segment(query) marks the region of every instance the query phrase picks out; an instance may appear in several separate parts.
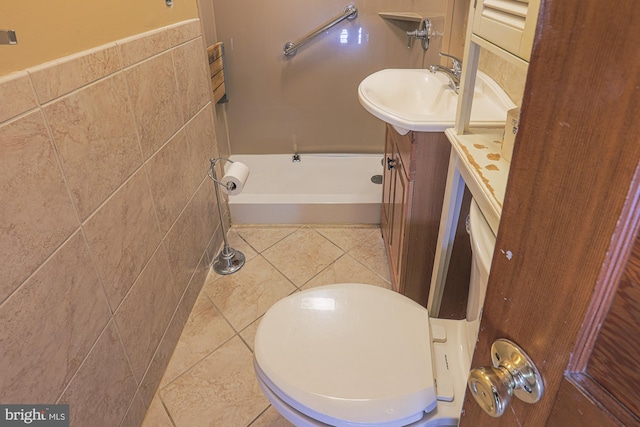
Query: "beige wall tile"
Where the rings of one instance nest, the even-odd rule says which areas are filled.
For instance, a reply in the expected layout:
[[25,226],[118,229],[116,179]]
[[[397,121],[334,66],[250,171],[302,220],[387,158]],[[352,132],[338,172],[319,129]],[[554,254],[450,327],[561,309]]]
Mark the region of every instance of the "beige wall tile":
[[0,77],[0,98],[3,102],[0,102],[0,122],[8,120],[33,108],[37,107],[37,103],[32,85],[27,72],[19,72]]
[[[181,299],[177,310],[159,346],[140,386],[140,390],[145,403],[149,405],[163,376],[165,370],[173,352],[180,335],[203,284],[209,268],[206,255],[203,250],[202,256]],[[176,286],[181,287],[180,283],[176,282]],[[189,260],[183,259],[184,263]],[[186,273],[183,277],[187,277]]]
[[215,229],[214,218],[214,197],[212,183],[204,182],[165,237],[164,244],[169,256],[171,269],[175,276],[178,287],[182,289],[186,287],[197,268],[201,257],[204,252]]
[[209,276],[203,288],[206,293],[229,321],[236,331],[242,330],[267,311],[277,301],[295,291],[296,287],[262,257],[258,256],[245,264],[242,269],[232,275],[222,276],[213,274]]
[[527,72],[509,63],[500,57],[485,49],[481,49],[479,60],[479,69],[486,73],[492,78],[504,89],[507,94],[516,105],[521,105],[526,79]]
[[199,425],[204,418],[209,426],[242,426],[247,425],[268,407],[268,402],[261,391],[254,374],[252,353],[237,336],[231,340],[192,369],[162,390],[160,395],[168,410],[171,417],[177,426],[188,426]]
[[80,365],[109,319],[110,313],[105,297],[81,234],[76,233],[15,293],[0,306],[0,340],[2,347],[0,354],[0,366],[4,366],[0,381],[0,402],[55,402]]
[[153,359],[139,387],[140,394],[147,407],[151,404],[170,359],[186,321],[186,317],[174,315],[153,357]]
[[[213,263],[214,260],[219,253],[223,245],[222,229],[221,224],[218,224],[212,237],[207,247],[207,251],[206,251],[209,263]],[[231,229],[226,225],[225,231]],[[227,222],[224,224],[228,224]]]
[[[205,248],[209,244],[215,231],[220,225],[220,220],[217,207],[215,190],[214,186],[216,185],[213,181],[208,178],[203,181],[199,189],[200,194],[199,205],[200,212],[202,216],[201,219],[203,222],[203,228],[206,232],[206,237]],[[230,221],[230,218],[228,213],[227,204],[223,202],[222,206],[223,215],[224,219]],[[221,197],[226,194],[223,192],[219,192]],[[229,226],[225,229],[228,230]]]
[[151,195],[144,171],[140,170],[119,189],[97,212],[88,219],[84,226],[85,233],[94,259],[101,273],[112,310],[114,312],[160,243],[162,237],[157,222]]
[[168,263],[164,249],[160,247],[146,266],[123,301],[114,317],[128,356],[134,375],[140,382],[173,315],[181,295],[176,288]]
[[[203,254],[196,270],[183,294],[172,322],[182,325],[186,325],[188,319],[194,307],[206,278],[210,270],[209,267],[209,263],[206,254]],[[168,365],[158,386],[162,387],[173,379],[170,370]],[[171,361],[167,360],[168,364]]]
[[119,426],[136,391],[136,385],[114,325],[111,321],[58,403],[70,404],[70,424],[74,426]]
[[38,66],[28,69],[40,103],[45,103],[117,71],[121,68],[120,58],[115,44],[108,44]]
[[185,127],[190,155],[191,168],[190,166],[191,177],[196,188],[206,176],[207,172],[210,167],[210,159],[219,157],[215,133],[215,128],[212,115],[212,108],[210,103],[191,120],[187,123]]
[[171,46],[175,46],[200,36],[201,33],[200,22],[198,19],[191,20],[185,21],[167,28],[171,45]]
[[171,52],[166,52],[125,70],[125,73],[130,94],[144,158],[147,159],[161,147],[184,123],[179,96],[177,92],[176,81]]
[[2,203],[0,211],[0,278],[0,303],[47,258],[79,225],[54,149],[41,113],[37,111],[26,116],[0,126],[0,157],[2,164],[0,171],[0,192]]
[[161,228],[164,234],[168,231],[183,209],[195,190],[198,186],[192,177],[193,173],[193,167],[187,143],[186,131],[181,130],[153,156],[149,160],[145,167],[149,180]]
[[195,115],[206,103],[210,101],[211,82],[208,70],[208,63],[205,62],[205,55],[203,49],[202,39],[198,38],[177,47],[172,51],[176,72],[178,87],[184,119],[187,120]]
[[118,41],[117,43],[123,63],[123,67],[127,67],[135,63],[165,51],[171,47],[167,30],[163,28],[141,34]]
[[86,218],[95,209],[141,165],[140,149],[124,80],[119,74],[99,82],[47,106],[44,110],[62,161],[63,168],[82,219]]
[[121,427],[140,427],[145,417],[147,409],[139,393],[137,393],[134,397],[120,426]]
[[203,253],[197,268],[182,296],[182,298],[179,303],[178,310],[178,315],[185,323],[188,318],[201,291],[208,275],[210,271],[210,262],[205,251],[205,253]]

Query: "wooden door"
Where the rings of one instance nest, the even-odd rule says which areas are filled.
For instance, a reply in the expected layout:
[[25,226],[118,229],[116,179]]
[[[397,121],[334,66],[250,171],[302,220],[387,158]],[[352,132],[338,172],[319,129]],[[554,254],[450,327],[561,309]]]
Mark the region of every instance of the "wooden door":
[[408,200],[408,195],[412,184],[408,180],[403,162],[396,145],[396,152],[394,166],[394,193],[392,213],[391,233],[392,237],[391,252],[391,259],[393,260],[392,273],[396,276],[397,292],[404,293],[405,284],[403,278],[406,263],[405,242],[405,231],[407,222]]
[[491,365],[490,346],[496,338],[508,338],[522,346],[537,365],[545,379],[545,394],[540,402],[530,405],[514,398],[504,417],[494,419],[483,413],[467,391],[461,422],[461,426],[579,426],[640,425],[640,290],[640,256],[637,237],[640,210],[640,3],[636,0],[543,0],[530,65],[521,117],[487,293],[484,312],[472,367]]
[[395,145],[387,133],[385,139],[385,156],[383,160],[383,193],[381,219],[381,230],[386,242],[390,244],[392,236],[391,232],[393,197],[394,185],[393,179],[395,175],[395,170],[388,166],[395,159]]
[[391,133],[390,126],[387,124],[383,185],[382,219],[381,228],[387,251],[392,279],[393,289],[399,292],[404,292],[403,283],[401,278],[405,257],[403,252],[405,220],[407,208],[407,194],[409,182],[407,180],[398,146]]

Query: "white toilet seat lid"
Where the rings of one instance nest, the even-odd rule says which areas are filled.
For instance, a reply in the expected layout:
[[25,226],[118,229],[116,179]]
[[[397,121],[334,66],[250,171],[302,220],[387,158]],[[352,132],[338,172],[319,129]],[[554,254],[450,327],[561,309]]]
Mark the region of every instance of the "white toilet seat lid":
[[257,365],[277,390],[299,404],[298,410],[309,409],[308,415],[327,423],[382,423],[419,416],[435,407],[436,399],[431,358],[431,344],[428,311],[413,301],[392,291],[370,285],[356,284],[339,284],[315,288],[294,294],[276,303],[263,317],[256,333],[254,353]]

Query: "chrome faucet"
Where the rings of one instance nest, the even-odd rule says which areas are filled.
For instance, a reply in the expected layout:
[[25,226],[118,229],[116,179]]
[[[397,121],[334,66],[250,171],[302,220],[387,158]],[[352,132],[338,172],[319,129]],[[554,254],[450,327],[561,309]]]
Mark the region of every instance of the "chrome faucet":
[[428,66],[431,73],[441,72],[447,76],[450,80],[449,85],[457,94],[459,91],[460,85],[460,81],[462,69],[462,61],[456,57],[443,53],[439,53],[439,55],[452,59],[453,65],[451,69],[437,64]]

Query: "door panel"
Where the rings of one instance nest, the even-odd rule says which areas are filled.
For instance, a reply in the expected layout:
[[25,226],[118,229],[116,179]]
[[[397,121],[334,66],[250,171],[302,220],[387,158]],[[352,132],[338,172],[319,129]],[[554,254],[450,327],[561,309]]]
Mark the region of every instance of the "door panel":
[[395,185],[394,182],[395,170],[388,167],[388,160],[393,160],[395,155],[395,145],[388,135],[385,137],[385,157],[383,161],[383,189],[382,212],[382,217],[381,230],[388,244],[392,244],[393,238],[391,233],[392,215],[393,193]]
[[[488,287],[478,344],[472,362],[473,367],[491,365],[490,346],[498,338],[507,338],[519,344],[538,366],[544,379],[545,393],[540,402],[531,405],[514,398],[504,417],[494,419],[485,414],[467,392],[461,422],[462,426],[564,425],[604,426],[614,417],[628,425],[640,424],[619,402],[606,392],[589,373],[605,355],[591,350],[614,337],[639,337],[640,331],[634,323],[609,319],[627,319],[630,304],[638,306],[637,295],[620,284],[620,303],[617,292],[638,231],[640,190],[638,166],[640,162],[640,65],[637,42],[640,38],[640,2],[628,0],[612,4],[598,0],[545,0],[542,4],[527,80],[518,135],[516,141]],[[606,361],[608,372],[591,371],[602,378],[607,375],[612,392],[628,394],[622,376],[630,375],[630,384],[640,383],[640,372],[624,366],[630,360]],[[628,406],[637,405],[638,392],[626,396]],[[601,324],[622,329],[618,332],[601,332]]]
[[553,408],[547,427],[569,427],[577,425],[589,425],[582,420],[589,420],[590,425],[601,427],[613,427],[621,425],[605,411],[604,411],[591,399],[585,393],[576,393],[576,385],[567,379],[563,379],[558,393],[556,399],[556,403]]
[[[640,378],[638,371],[640,364],[640,340],[638,336],[640,329],[640,240],[636,239],[635,245],[609,312],[606,317],[598,338],[595,344],[586,372],[608,392],[637,417],[640,418],[640,394],[638,390]],[[636,334],[629,335],[629,331],[636,331]]]
[[391,246],[392,258],[395,262],[394,268],[399,282],[399,292],[404,293],[404,283],[403,279],[404,267],[407,258],[403,255],[407,209],[408,209],[407,202],[408,189],[409,183],[405,174],[402,162],[400,157],[397,153],[395,157],[394,189],[392,229],[393,243]]

